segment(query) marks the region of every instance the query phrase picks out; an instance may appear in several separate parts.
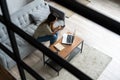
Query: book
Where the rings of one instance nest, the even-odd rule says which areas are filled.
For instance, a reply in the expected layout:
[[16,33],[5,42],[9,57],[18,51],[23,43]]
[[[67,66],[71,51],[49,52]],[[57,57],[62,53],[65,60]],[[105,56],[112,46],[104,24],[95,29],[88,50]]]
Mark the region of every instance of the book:
[[55,48],[60,51],[64,49],[65,47],[60,43],[58,43],[54,45]]

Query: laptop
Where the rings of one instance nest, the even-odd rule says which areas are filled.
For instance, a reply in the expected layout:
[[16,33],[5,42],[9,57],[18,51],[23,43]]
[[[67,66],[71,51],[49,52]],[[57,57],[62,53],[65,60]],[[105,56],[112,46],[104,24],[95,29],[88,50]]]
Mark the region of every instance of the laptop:
[[74,40],[75,32],[72,34],[63,34],[62,43],[65,44],[72,44]]

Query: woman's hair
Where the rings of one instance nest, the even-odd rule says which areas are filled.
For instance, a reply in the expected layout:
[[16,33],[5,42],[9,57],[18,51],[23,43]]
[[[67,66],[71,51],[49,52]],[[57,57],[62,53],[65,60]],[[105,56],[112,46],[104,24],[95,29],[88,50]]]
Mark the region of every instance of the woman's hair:
[[55,13],[50,13],[48,16],[47,21],[48,23],[52,22],[56,20],[57,17],[58,19],[58,15]]

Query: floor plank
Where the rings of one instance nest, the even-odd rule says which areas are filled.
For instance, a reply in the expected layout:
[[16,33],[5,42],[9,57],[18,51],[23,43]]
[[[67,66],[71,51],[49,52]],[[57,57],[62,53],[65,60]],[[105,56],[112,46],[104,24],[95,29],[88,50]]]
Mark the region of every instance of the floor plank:
[[0,80],[16,80],[7,70],[2,67],[2,65],[0,65]]
[[[73,27],[77,29],[76,35],[78,35],[84,39],[85,43],[99,50],[112,57],[112,60],[98,79],[99,80],[120,80],[120,61],[119,63],[120,59],[120,53],[119,55],[120,49],[119,51],[120,47],[120,36],[112,32],[97,24],[93,22],[92,22],[85,18],[76,14],[73,15],[69,18],[66,19],[68,22],[66,22],[68,28],[65,31],[70,30],[74,29],[73,28]],[[118,21],[119,23],[120,21],[120,7],[119,2],[116,2],[119,0],[90,0],[90,2],[87,6],[96,10],[99,12],[100,12]],[[63,34],[64,31],[62,31],[60,34]],[[69,22],[71,23],[74,25],[69,24]]]

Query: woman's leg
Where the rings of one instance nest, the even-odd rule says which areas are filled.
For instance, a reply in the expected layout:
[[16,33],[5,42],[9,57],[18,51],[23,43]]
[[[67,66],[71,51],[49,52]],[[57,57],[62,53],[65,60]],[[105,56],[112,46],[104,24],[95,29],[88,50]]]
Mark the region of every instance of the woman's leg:
[[58,33],[57,33],[53,35],[52,35],[50,39],[50,45],[54,43],[57,39],[58,37]]
[[37,40],[39,42],[43,42],[51,40],[50,41],[50,45],[54,43],[57,39],[58,37],[58,33],[57,33],[53,35],[47,35],[42,37],[38,37]]
[[38,37],[37,40],[39,42],[44,42],[49,41],[49,36],[44,36],[42,37]]

